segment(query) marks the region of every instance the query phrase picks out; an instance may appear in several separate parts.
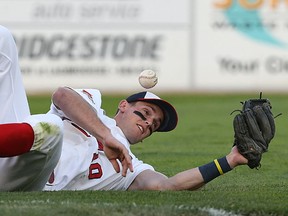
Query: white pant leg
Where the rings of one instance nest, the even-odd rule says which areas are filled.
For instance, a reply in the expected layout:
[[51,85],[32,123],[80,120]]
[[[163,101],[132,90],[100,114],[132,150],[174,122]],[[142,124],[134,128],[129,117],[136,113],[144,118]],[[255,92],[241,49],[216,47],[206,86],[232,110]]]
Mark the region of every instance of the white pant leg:
[[58,162],[61,154],[62,148],[63,132],[62,134],[63,125],[62,120],[58,116],[51,114],[43,114],[39,115],[33,115],[24,120],[32,126],[35,134],[35,138],[34,142],[37,146],[36,150],[33,150],[20,156],[8,158],[0,158],[0,191],[40,191],[43,189],[51,174]]
[[4,27],[0,25],[0,123],[15,122],[20,122],[24,120],[24,118],[31,114],[30,112],[24,87],[23,85],[21,73],[18,61],[18,53],[16,45],[14,40],[9,30]]

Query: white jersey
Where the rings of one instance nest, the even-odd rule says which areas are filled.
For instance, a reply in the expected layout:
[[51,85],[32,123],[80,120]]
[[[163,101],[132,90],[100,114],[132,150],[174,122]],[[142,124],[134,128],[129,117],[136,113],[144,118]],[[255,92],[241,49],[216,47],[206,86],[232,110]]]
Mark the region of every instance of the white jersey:
[[99,118],[111,131],[112,135],[120,141],[128,150],[132,159],[134,171],[132,174],[128,169],[127,177],[123,177],[121,173],[116,173],[112,165],[105,155],[102,144],[99,142],[87,132],[68,119],[61,110],[59,110],[52,104],[49,113],[56,114],[62,118],[64,122],[64,133],[62,154],[56,167],[45,187],[44,190],[126,190],[130,185],[138,174],[147,169],[154,170],[152,166],[144,163],[136,158],[134,154],[130,150],[130,144],[119,127],[117,127],[114,119],[106,116],[104,111],[101,107],[101,95],[99,91],[95,89],[79,89],[74,90],[79,94],[95,109],[95,113]]

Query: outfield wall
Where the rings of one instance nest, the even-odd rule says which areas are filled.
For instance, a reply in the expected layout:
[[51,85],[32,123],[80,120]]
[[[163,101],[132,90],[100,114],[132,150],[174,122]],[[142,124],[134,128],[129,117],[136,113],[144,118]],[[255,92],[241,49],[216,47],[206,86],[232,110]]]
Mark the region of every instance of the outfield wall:
[[143,69],[152,69],[158,73],[159,84],[155,87],[155,91],[282,91],[288,90],[288,36],[288,5],[287,1],[265,0],[134,0],[0,0],[0,23],[11,30],[17,43],[24,82],[28,93],[52,91],[59,86],[65,85],[75,87],[95,87],[105,91],[128,91],[141,89],[136,78]]

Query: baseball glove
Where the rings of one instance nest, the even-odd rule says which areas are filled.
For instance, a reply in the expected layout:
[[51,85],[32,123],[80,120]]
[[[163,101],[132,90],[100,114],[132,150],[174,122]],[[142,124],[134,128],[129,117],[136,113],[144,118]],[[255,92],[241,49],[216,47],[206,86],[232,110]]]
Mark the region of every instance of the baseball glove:
[[255,168],[259,168],[261,166],[260,162],[262,157],[262,154],[268,150],[269,144],[273,138],[275,133],[275,126],[274,119],[273,115],[271,111],[272,107],[270,101],[267,99],[262,99],[260,93],[260,99],[249,99],[243,103],[243,108],[240,113],[236,115],[233,122],[234,130],[234,145],[236,145],[240,154],[242,154],[248,161],[248,165],[251,169]]

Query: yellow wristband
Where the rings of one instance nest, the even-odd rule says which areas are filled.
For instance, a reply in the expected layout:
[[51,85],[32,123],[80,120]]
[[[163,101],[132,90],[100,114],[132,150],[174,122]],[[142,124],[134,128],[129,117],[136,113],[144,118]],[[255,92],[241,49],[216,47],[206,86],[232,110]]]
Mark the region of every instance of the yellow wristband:
[[222,169],[217,159],[215,159],[214,162],[220,174],[223,175],[224,174]]

